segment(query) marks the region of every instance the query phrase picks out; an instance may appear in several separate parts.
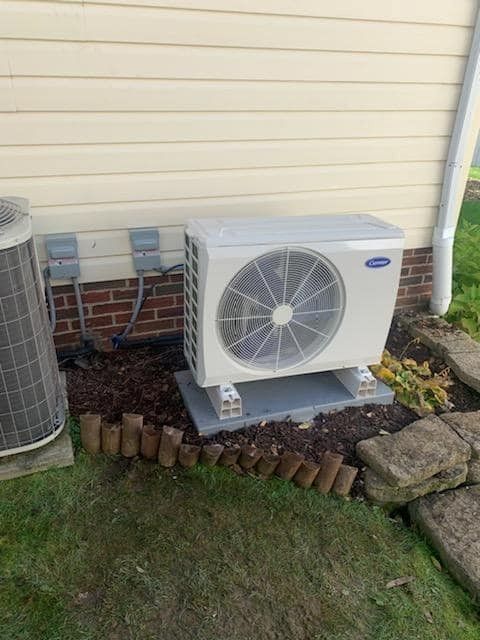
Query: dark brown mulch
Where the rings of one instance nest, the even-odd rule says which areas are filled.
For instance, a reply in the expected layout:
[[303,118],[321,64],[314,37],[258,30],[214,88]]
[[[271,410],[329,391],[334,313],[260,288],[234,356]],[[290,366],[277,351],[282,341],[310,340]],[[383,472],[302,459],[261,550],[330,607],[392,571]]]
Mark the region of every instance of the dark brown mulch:
[[468,179],[466,187],[464,197],[465,200],[480,200],[480,181],[473,179]]
[[[147,422],[159,427],[169,425],[185,430],[185,442],[196,443],[206,440],[197,434],[184,408],[173,376],[174,372],[186,367],[180,346],[160,349],[153,348],[100,354],[90,361],[90,369],[68,365],[68,392],[71,413],[75,416],[88,411],[99,413],[109,422],[119,421],[123,412],[134,412],[143,414]],[[361,408],[348,408],[340,412],[318,416],[308,429],[301,429],[295,423],[287,422],[267,423],[262,426],[255,425],[236,432],[223,432],[210,439],[224,444],[253,443],[260,448],[281,453],[286,449],[304,454],[308,460],[318,461],[327,449],[342,453],[348,463],[362,467],[355,454],[355,446],[358,441],[378,434],[381,429],[393,433],[418,418],[412,411],[396,402],[390,406],[369,405]],[[425,347],[415,341],[394,321],[386,347],[396,356],[411,357],[419,361],[429,360],[433,371],[440,371],[446,366],[432,355]],[[480,410],[480,396],[456,379],[448,393],[456,411]]]

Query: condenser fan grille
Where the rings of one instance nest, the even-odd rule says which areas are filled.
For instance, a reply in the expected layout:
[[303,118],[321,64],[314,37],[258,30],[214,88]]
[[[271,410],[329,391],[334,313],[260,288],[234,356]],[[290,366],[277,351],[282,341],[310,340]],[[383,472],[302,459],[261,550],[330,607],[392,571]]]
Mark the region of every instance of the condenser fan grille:
[[5,199],[0,199],[0,227],[4,227],[11,224],[15,222],[22,217],[22,212],[20,206],[13,202]]
[[236,360],[249,368],[267,370],[275,372],[297,366],[307,361],[324,349],[336,331],[341,320],[344,306],[344,292],[341,279],[335,268],[323,257],[308,249],[287,247],[264,254],[253,260],[240,270],[225,289],[218,308],[217,321],[218,332],[224,349]]

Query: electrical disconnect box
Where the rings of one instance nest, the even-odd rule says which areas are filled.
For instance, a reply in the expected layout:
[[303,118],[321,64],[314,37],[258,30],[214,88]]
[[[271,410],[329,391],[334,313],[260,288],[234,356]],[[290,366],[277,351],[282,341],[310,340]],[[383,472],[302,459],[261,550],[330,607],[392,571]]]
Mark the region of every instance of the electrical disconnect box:
[[130,230],[130,240],[132,248],[135,271],[146,271],[159,270],[161,266],[159,243],[159,233],[157,228],[144,228],[142,229],[134,229]]
[[68,279],[80,276],[80,268],[78,254],[78,246],[75,234],[53,234],[46,236],[45,241],[48,258],[48,265],[50,272],[51,279]]

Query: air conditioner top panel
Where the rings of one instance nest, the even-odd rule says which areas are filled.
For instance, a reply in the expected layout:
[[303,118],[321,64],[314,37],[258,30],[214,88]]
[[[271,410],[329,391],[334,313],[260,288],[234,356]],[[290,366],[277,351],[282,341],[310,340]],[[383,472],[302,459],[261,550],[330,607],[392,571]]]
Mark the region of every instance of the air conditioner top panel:
[[349,241],[371,239],[401,239],[405,236],[401,229],[368,214],[353,214],[349,215],[330,215],[251,218],[228,218],[194,219],[187,221],[187,233],[200,239],[208,246],[263,245],[284,243],[287,237],[290,243]]
[[31,220],[29,212],[29,203],[27,199],[8,196],[9,197],[0,197],[0,251],[20,244],[28,240],[32,235],[32,231]]

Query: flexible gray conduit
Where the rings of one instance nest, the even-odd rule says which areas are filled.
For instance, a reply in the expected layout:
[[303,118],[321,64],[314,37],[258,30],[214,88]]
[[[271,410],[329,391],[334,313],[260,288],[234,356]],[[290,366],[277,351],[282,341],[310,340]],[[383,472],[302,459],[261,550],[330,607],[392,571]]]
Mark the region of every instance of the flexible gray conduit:
[[54,300],[53,291],[50,278],[50,272],[47,266],[43,271],[44,278],[46,291],[46,295],[48,303],[50,325],[52,333],[54,333],[56,326],[56,309]]
[[77,277],[72,277],[72,281],[73,285],[76,302],[79,317],[80,325],[80,329],[82,342],[88,341],[89,337],[86,330],[85,319],[83,308],[83,304],[81,295],[80,288]]
[[138,271],[138,285],[137,296],[134,308],[130,319],[128,323],[123,331],[120,335],[118,339],[118,343],[121,343],[126,340],[126,339],[132,330],[137,320],[140,311],[142,307],[142,303],[144,295],[144,275],[143,271]]

